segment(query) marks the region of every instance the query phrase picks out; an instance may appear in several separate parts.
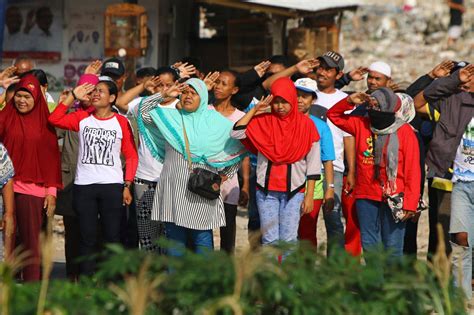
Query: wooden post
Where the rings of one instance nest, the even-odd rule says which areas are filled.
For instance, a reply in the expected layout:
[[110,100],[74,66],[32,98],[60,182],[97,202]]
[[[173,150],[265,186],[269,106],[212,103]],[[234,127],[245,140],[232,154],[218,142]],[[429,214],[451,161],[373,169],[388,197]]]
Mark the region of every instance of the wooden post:
[[283,48],[283,39],[285,35],[284,33],[285,31],[283,26],[285,24],[283,19],[275,16],[271,19],[271,23],[272,45],[272,54],[275,55],[279,55],[283,54],[284,49]]

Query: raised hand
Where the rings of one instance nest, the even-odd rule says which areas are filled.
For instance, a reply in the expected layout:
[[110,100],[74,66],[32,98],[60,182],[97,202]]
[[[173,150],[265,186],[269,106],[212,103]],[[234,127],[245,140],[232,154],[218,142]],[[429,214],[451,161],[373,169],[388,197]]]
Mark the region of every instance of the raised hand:
[[351,104],[355,105],[359,105],[364,103],[370,101],[370,95],[367,94],[362,92],[358,92],[350,95],[347,99],[347,101]]
[[100,60],[96,60],[92,62],[86,67],[84,74],[93,74],[98,75],[102,66],[102,62]]
[[59,104],[64,103],[68,97],[71,93],[72,92],[68,89],[66,89],[62,91],[59,97]]
[[364,79],[366,73],[367,74],[369,71],[370,70],[366,67],[359,67],[349,72],[349,75],[352,79],[352,81],[359,81]]
[[212,90],[216,83],[216,81],[218,78],[220,74],[220,72],[216,71],[214,72],[209,72],[206,76],[203,81],[204,81],[207,87],[208,91]]
[[428,74],[430,77],[434,79],[448,76],[453,68],[454,68],[455,64],[453,61],[449,60],[444,60],[439,64],[434,67]]
[[400,90],[400,86],[395,82],[391,79],[390,79],[387,84],[387,87],[394,91]]
[[182,83],[180,83],[176,81],[173,85],[166,89],[162,92],[162,96],[164,99],[171,98],[176,98],[184,92],[188,87],[186,84]]
[[474,64],[469,64],[469,65],[459,70],[459,78],[462,83],[466,83],[473,79],[474,75]]
[[307,74],[311,72],[320,65],[320,64],[319,60],[312,58],[314,59],[309,59],[303,60],[296,64],[296,69],[302,74]]
[[17,69],[17,67],[13,66],[9,66],[1,72],[0,73],[0,80],[3,80],[11,77],[16,73]]
[[267,95],[269,96],[263,97],[263,95],[259,102],[255,105],[255,109],[256,109],[255,115],[257,115],[269,112],[270,110],[270,106],[273,99],[273,96],[271,95]]
[[75,88],[74,87],[73,94],[77,100],[82,101],[90,101],[90,95],[89,95],[95,88],[95,86],[89,83],[85,83]]
[[195,66],[191,65],[187,64],[189,63],[185,63],[180,65],[176,68],[179,70],[179,74],[180,78],[189,78],[196,73],[196,69]]
[[156,89],[157,87],[161,82],[160,78],[158,76],[154,76],[150,78],[143,82],[144,89],[148,91],[153,94],[156,93]]
[[254,69],[257,73],[259,77],[263,77],[263,76],[266,72],[270,66],[271,64],[271,62],[267,60],[257,64],[254,68]]
[[171,66],[176,69],[177,69],[184,63],[179,61],[175,63]]
[[14,77],[9,77],[5,78],[2,80],[0,80],[1,84],[1,86],[5,89],[7,89],[11,84],[15,84],[19,82],[20,80],[18,76],[12,76]]

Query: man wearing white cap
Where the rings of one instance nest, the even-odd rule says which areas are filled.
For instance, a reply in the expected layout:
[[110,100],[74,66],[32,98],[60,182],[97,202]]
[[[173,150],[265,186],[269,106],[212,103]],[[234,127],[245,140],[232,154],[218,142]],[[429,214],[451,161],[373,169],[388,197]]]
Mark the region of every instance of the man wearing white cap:
[[377,89],[383,87],[388,87],[391,79],[391,68],[386,62],[378,61],[371,64],[368,69],[369,70],[367,78],[368,93],[371,93]]

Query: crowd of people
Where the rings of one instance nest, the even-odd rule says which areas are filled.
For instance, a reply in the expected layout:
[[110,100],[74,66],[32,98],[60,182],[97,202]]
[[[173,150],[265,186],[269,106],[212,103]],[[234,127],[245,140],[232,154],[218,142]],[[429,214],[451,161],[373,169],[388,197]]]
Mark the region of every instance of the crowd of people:
[[[2,86],[0,121],[0,178],[4,208],[5,256],[11,255],[15,246],[21,246],[29,252],[32,262],[22,270],[22,281],[40,280],[40,234],[45,221],[56,213],[64,217],[67,276],[72,280],[82,275],[93,275],[96,270],[95,254],[107,243],[120,243],[147,251],[180,257],[188,249],[201,254],[214,249],[213,230],[219,230],[222,249],[231,255],[235,252],[237,206],[248,207],[249,242],[252,248],[287,242],[305,241],[317,250],[317,221],[322,208],[328,238],[327,255],[336,255],[343,249],[354,256],[380,249],[388,250],[390,261],[396,263],[404,255],[417,256],[417,224],[421,211],[429,208],[430,234],[428,260],[434,254],[438,240],[436,225],[440,223],[444,229],[447,254],[452,253],[453,275],[463,274],[455,279],[468,298],[472,297],[472,243],[474,236],[474,66],[467,62],[443,61],[403,90],[392,79],[392,67],[380,61],[345,72],[344,58],[339,52],[329,51],[321,56],[289,65],[285,56],[274,56],[243,73],[223,69],[205,74],[198,59],[189,57],[169,66],[139,69],[135,74],[135,87],[124,90],[127,75],[123,62],[117,58],[92,62],[73,89],[65,90],[56,101],[47,93],[47,77],[29,58],[20,58],[0,74]],[[350,91],[350,82],[366,79],[367,91]],[[157,242],[162,237],[174,241],[165,251]],[[425,184],[429,195],[424,197]]]

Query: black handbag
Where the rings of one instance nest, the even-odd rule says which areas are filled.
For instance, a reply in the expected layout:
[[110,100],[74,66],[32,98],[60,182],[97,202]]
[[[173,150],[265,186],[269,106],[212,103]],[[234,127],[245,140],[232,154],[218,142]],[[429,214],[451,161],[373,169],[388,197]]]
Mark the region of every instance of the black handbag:
[[187,186],[188,190],[202,197],[210,200],[214,200],[220,197],[220,188],[222,179],[220,175],[210,171],[203,168],[192,168],[191,154],[189,146],[189,143],[184,123],[184,119],[182,119],[183,125],[183,131],[186,149],[188,165],[190,171],[190,175]]

